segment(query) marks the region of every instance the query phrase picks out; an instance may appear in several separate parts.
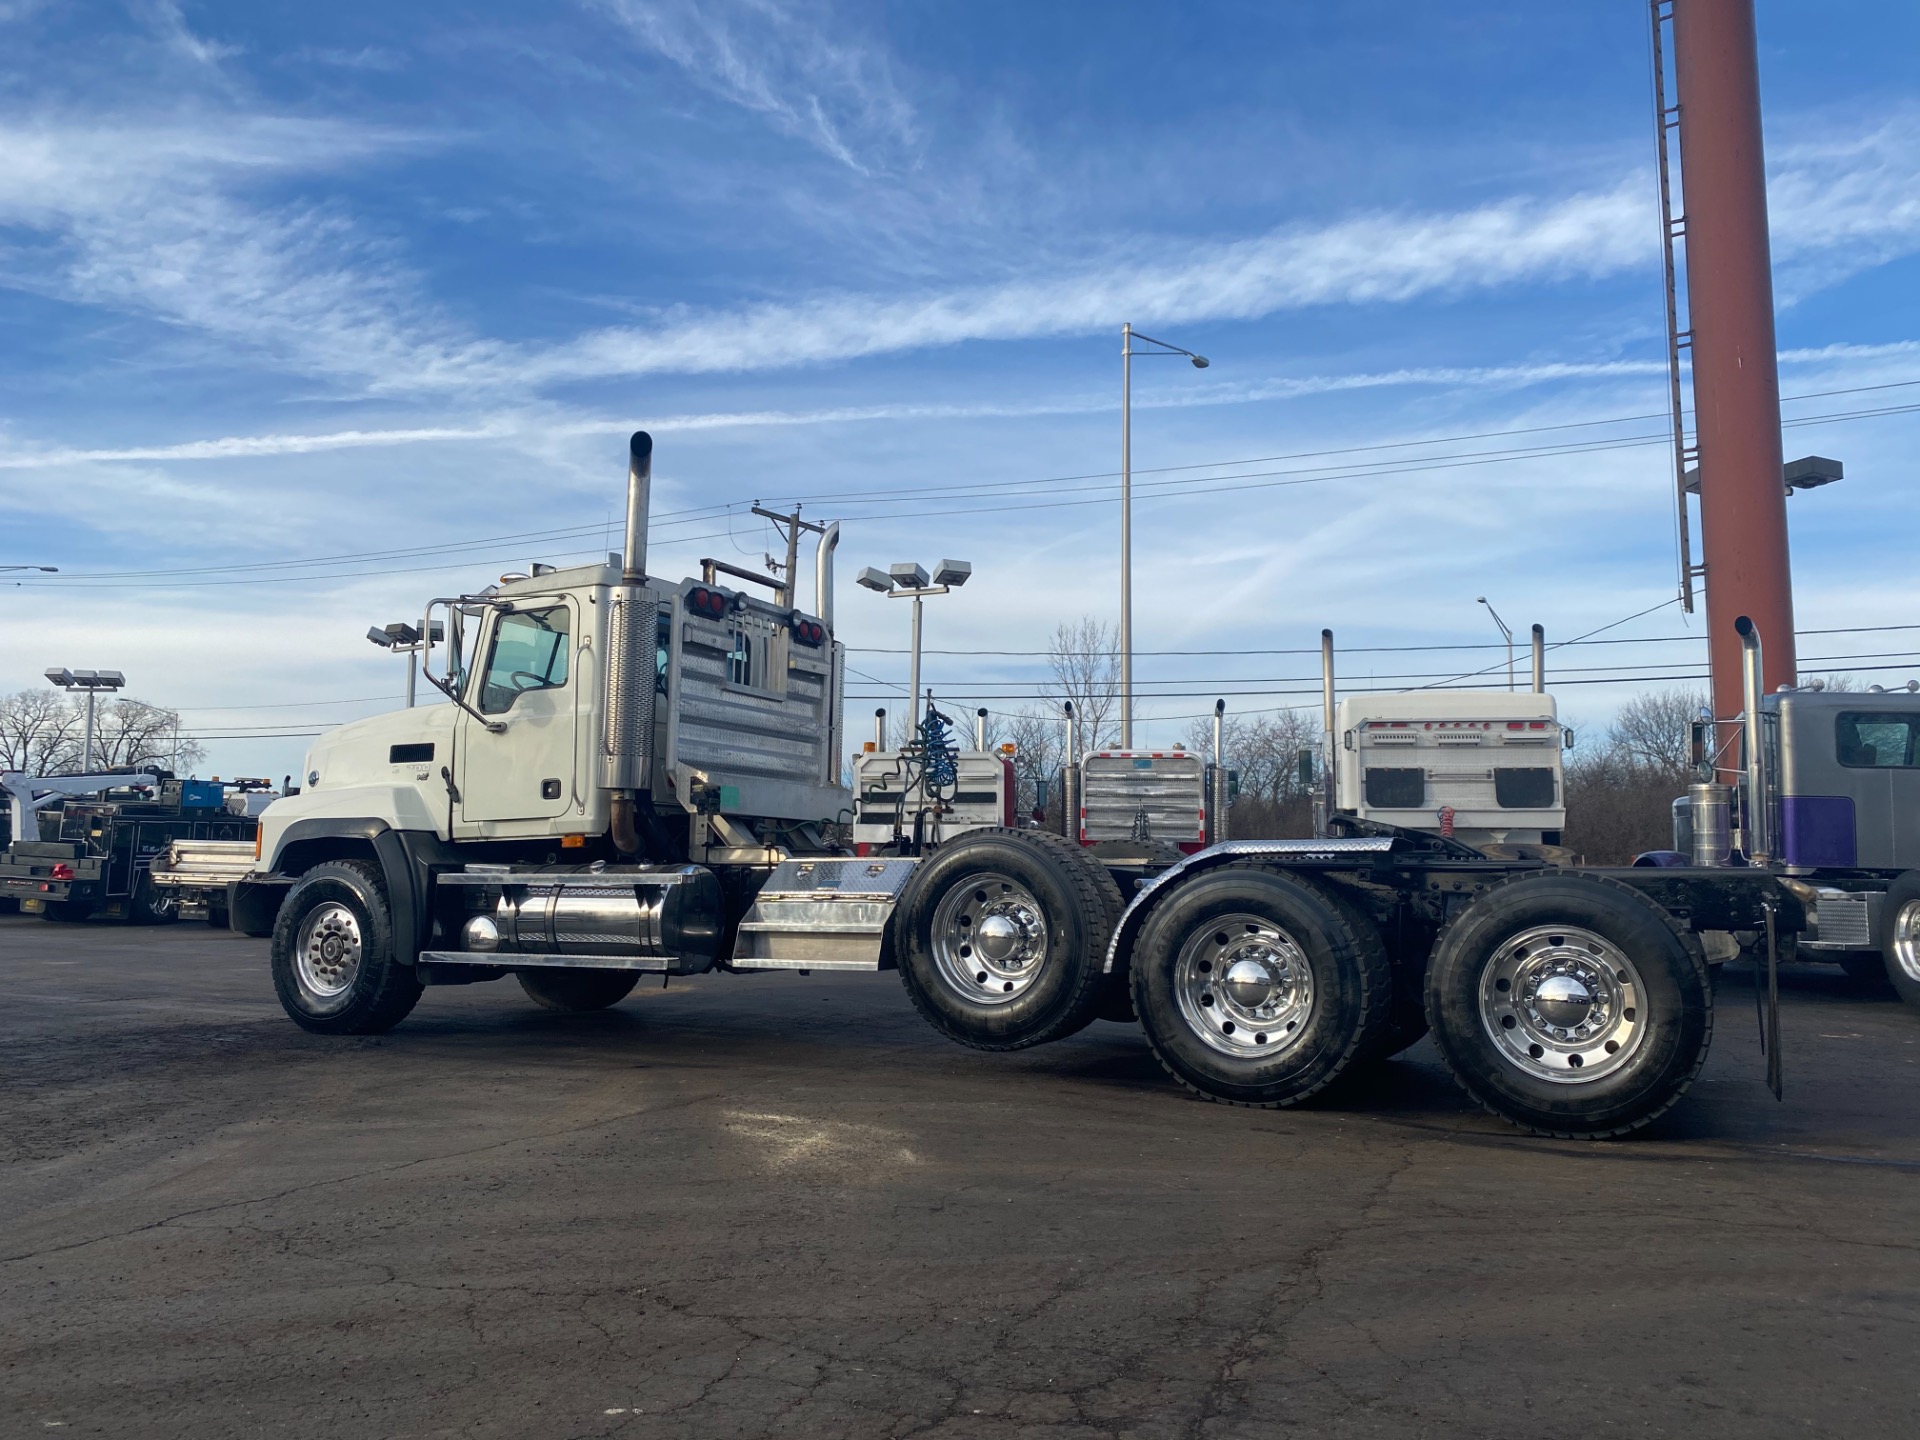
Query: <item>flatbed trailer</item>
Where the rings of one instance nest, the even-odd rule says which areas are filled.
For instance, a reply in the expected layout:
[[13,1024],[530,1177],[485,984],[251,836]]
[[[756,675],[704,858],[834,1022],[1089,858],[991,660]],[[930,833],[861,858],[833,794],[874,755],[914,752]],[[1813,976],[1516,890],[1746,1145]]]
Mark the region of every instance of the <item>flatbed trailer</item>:
[[704,579],[665,584],[644,573],[651,437],[631,440],[625,549],[606,563],[521,575],[426,606],[422,673],[449,701],[349,723],[314,742],[300,789],[261,814],[258,863],[228,887],[233,928],[271,935],[270,968],[282,1006],[306,1030],[374,1034],[402,1022],[428,986],[511,978],[545,1007],[589,1011],[619,1002],[645,974],[898,972],[912,1004],[941,1034],[979,1049],[1013,1051],[1071,1035],[1098,1018],[1137,1018],[1154,1053],[1178,1081],[1211,1100],[1266,1107],[1296,1105],[1431,1033],[1447,1068],[1472,1097],[1517,1125],[1555,1136],[1615,1136],[1645,1124],[1680,1099],[1703,1063],[1714,1027],[1705,934],[1763,933],[1769,965],[1806,926],[1814,889],[1776,866],[1604,869],[1491,856],[1453,839],[1336,815],[1320,840],[1223,842],[1184,856],[1150,845],[1098,852],[1054,834],[992,825],[885,854],[853,855],[832,839],[854,800],[842,781],[844,651],[833,635],[831,558],[839,527],[822,533],[812,614],[797,607],[790,566],[770,601]]

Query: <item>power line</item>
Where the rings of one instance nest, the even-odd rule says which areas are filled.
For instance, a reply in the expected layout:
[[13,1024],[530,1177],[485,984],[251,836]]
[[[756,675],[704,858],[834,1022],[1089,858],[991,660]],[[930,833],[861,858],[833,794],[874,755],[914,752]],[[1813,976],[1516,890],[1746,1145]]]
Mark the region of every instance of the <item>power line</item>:
[[[1507,450],[1421,456],[1418,463],[1373,462],[1281,472],[1203,476],[1146,483],[1136,488],[1203,487],[1208,494],[1429,470],[1669,443],[1664,433]],[[606,531],[604,522],[415,547],[288,560],[143,571],[70,572],[58,580],[27,580],[23,588],[56,583],[72,588],[105,588],[101,580],[162,580],[170,576],[251,573],[280,569],[304,569],[455,552],[517,541],[576,538]],[[1381,452],[1596,427],[1664,418],[1646,414],[1315,451],[1135,470],[1134,474],[1169,474],[1200,469],[1223,470],[1278,461]],[[842,501],[910,505],[1013,489],[1070,485],[1080,481],[1114,479],[1115,471],[929,488],[832,492],[798,499],[808,504]],[[1920,411],[1920,405],[1903,405],[1794,418],[1782,424],[1796,426]],[[743,501],[662,513],[653,520],[657,525],[687,524],[731,514]],[[1786,401],[1871,392],[1920,384],[1920,379],[1781,397]],[[1046,509],[1100,503],[1111,486],[1097,486],[1103,493],[1090,500],[1006,506],[1002,509]],[[417,566],[403,571],[368,571],[292,577],[299,579],[334,579],[416,572]],[[730,531],[678,538],[684,543],[732,536]],[[920,512],[920,519],[976,512],[964,510]],[[846,515],[843,519],[908,518]],[[1266,479],[1268,484],[1227,483]]]

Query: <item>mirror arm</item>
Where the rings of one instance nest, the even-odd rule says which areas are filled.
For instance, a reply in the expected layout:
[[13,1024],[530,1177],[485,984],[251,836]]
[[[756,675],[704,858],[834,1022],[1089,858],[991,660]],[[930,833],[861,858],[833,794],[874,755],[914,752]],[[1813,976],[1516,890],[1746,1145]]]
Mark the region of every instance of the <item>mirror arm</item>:
[[491,719],[472,707],[457,694],[450,684],[431,674],[425,673],[423,668],[424,678],[459,708],[480,722],[489,733],[498,734],[505,733],[507,727],[503,723]]

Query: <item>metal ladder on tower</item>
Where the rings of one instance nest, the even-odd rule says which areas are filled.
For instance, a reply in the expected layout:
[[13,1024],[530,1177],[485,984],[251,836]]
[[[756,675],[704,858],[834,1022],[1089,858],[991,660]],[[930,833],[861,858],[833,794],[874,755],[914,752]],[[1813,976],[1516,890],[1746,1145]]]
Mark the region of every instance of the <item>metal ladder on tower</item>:
[[1681,104],[1668,104],[1667,60],[1675,0],[1649,0],[1658,184],[1661,218],[1669,392],[1673,453],[1679,599],[1684,612],[1694,612],[1695,580],[1705,578],[1705,564],[1694,562],[1688,497],[1698,484],[1699,453],[1697,439],[1689,441],[1682,385],[1682,355],[1692,347],[1691,324],[1682,325],[1679,277],[1686,227],[1684,212],[1676,217],[1673,207],[1674,140],[1681,123]]

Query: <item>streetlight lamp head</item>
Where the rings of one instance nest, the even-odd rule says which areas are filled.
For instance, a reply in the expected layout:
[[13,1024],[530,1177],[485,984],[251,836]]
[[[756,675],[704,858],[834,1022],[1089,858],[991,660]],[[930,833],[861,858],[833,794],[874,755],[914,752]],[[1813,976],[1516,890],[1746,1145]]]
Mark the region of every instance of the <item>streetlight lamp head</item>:
[[94,681],[100,688],[115,689],[123,688],[126,684],[124,673],[114,670],[98,671]]
[[874,567],[865,567],[857,578],[857,583],[861,586],[880,593],[889,592],[893,587],[893,580],[887,573]]
[[929,577],[925,567],[915,562],[900,562],[890,567],[891,578],[894,585],[904,589],[923,589],[929,586]]
[[1199,369],[1205,369],[1209,367],[1210,362],[1206,357],[1198,355],[1193,355],[1189,357],[1194,368]]
[[389,636],[392,643],[398,645],[414,645],[420,640],[420,633],[415,627],[405,622],[393,622],[384,627],[385,633]]
[[389,648],[394,643],[392,638],[382,628],[375,626],[369,628],[366,637],[369,641],[383,648]]
[[54,685],[61,688],[71,688],[75,682],[75,677],[70,669],[62,667],[48,668],[44,673],[47,680]]
[[970,577],[972,568],[970,562],[944,559],[939,561],[933,576],[933,583],[937,585],[957,587],[965,584]]
[[1483,595],[1476,597],[1476,603],[1487,604],[1487,598]]

